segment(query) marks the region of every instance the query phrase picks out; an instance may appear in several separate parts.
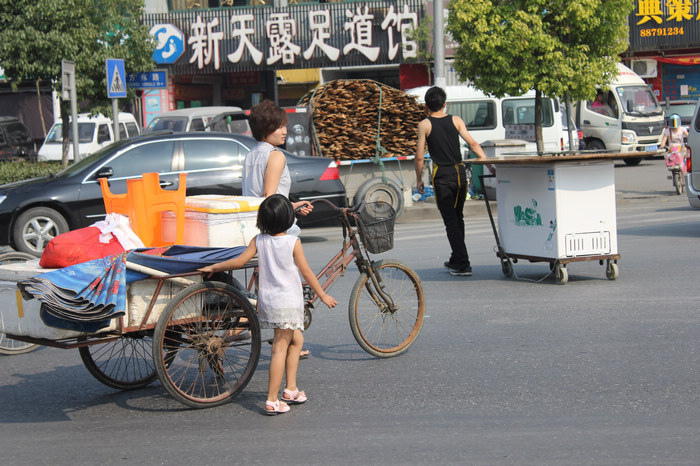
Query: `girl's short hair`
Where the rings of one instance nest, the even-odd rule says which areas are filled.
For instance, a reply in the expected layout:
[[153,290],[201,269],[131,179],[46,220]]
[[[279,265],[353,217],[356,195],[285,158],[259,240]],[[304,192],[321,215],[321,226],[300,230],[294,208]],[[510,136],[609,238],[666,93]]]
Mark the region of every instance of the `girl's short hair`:
[[287,115],[285,111],[269,100],[264,100],[251,108],[249,119],[249,123],[253,137],[260,142],[266,137],[287,123]]
[[295,216],[292,204],[286,196],[279,194],[274,194],[263,200],[259,207],[257,219],[257,227],[261,233],[272,235],[276,235],[289,229],[294,223]]

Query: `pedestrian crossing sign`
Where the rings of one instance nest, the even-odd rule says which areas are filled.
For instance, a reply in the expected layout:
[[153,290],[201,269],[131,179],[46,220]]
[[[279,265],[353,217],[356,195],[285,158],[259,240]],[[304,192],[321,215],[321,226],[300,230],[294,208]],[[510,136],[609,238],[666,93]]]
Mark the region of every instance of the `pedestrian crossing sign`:
[[126,79],[125,68],[123,59],[106,59],[107,92],[108,98],[125,98],[127,94],[126,91]]

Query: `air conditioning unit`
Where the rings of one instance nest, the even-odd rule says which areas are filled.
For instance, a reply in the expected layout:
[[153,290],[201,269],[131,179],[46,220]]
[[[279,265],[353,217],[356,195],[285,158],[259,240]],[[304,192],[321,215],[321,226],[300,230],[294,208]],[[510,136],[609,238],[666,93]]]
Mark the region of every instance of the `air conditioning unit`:
[[653,78],[657,77],[657,61],[652,59],[636,59],[631,61],[631,67],[634,72],[638,75],[643,78]]

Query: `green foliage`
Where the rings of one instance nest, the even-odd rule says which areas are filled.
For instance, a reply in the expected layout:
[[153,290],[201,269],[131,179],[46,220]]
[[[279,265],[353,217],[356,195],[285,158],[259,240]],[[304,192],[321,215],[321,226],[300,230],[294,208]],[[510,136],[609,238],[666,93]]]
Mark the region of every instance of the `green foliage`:
[[0,162],[0,184],[4,184],[22,180],[50,175],[59,171],[63,168],[60,162],[32,162],[9,161],[5,162]]
[[506,1],[484,0],[454,0],[450,2],[447,30],[459,45],[454,66],[461,80],[468,80],[483,91],[497,96],[518,95],[533,89],[541,91],[544,95],[562,97],[567,93],[574,100],[594,98],[596,86],[609,84],[615,75],[619,55],[626,50],[628,33],[627,19],[634,7],[633,0],[516,0]]
[[433,36],[433,26],[434,22],[432,16],[425,16],[418,26],[408,34],[409,40],[417,41],[417,57],[405,60],[409,63],[414,62],[425,64],[428,72],[429,80],[430,82],[431,63],[434,59],[434,54],[432,48],[431,48]]
[[[151,70],[153,66],[151,58],[155,44],[148,32],[148,27],[141,24],[143,0],[0,0],[0,50],[1,64],[9,80],[15,85],[20,81],[40,79],[53,81],[55,90],[61,90],[61,60],[75,61],[78,102],[89,101],[93,111],[111,115],[111,102],[107,97],[106,58],[123,58],[127,72],[141,72]],[[129,97],[133,97],[133,91],[129,90]]]

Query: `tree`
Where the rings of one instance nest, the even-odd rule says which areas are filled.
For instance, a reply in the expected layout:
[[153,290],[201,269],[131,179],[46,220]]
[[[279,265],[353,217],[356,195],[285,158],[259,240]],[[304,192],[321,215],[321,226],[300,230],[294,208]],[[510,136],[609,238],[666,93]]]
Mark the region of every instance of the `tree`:
[[409,62],[423,63],[426,67],[428,78],[428,83],[432,82],[431,71],[431,64],[434,60],[434,56],[432,48],[433,43],[432,39],[433,35],[433,26],[434,22],[432,16],[425,16],[418,26],[413,29],[408,35],[409,39],[417,42],[418,45],[416,58],[405,60]]
[[[126,72],[143,72],[153,68],[152,55],[155,46],[147,27],[141,23],[143,0],[0,0],[0,61],[10,82],[16,87],[19,82],[27,80],[50,80],[57,91],[61,91],[61,60],[71,60],[75,62],[77,97],[78,102],[89,102],[91,111],[111,115],[110,101],[107,97],[105,58],[124,58]],[[70,124],[63,124],[64,146],[64,166],[67,162],[68,132]],[[64,122],[68,122],[68,102],[61,102],[61,117]],[[129,90],[129,96],[134,97],[133,91]]]
[[619,55],[628,47],[628,31],[627,20],[634,7],[632,0],[454,0],[449,4],[448,31],[459,45],[454,66],[461,80],[470,80],[477,88],[500,97],[504,95],[519,95],[535,89],[535,127],[538,152],[543,150],[541,118],[541,95],[553,97],[569,96],[574,100],[593,99],[597,86],[603,86],[614,80]]

